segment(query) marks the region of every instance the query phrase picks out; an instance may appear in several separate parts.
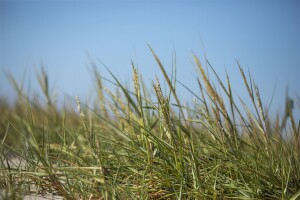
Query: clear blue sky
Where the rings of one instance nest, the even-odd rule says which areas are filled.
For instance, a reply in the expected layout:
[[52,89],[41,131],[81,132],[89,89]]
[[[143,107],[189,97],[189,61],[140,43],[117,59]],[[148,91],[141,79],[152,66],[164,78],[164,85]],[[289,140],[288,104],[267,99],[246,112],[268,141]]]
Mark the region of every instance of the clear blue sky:
[[[100,60],[104,63],[124,82],[129,82],[131,78],[131,60],[138,64],[138,68],[148,83],[160,72],[146,44],[150,44],[161,59],[167,70],[171,71],[172,52],[176,51],[177,59],[178,79],[197,92],[195,77],[195,72],[192,62],[192,51],[203,60],[205,54],[221,77],[225,79],[225,69],[229,72],[235,92],[243,96],[246,91],[238,74],[236,59],[240,62],[242,66],[249,69],[260,88],[266,106],[269,102],[277,82],[277,87],[273,107],[277,109],[284,100],[285,90],[288,85],[290,96],[300,96],[300,27],[300,5],[299,1],[193,1],[80,1],[22,1],[0,0],[0,95],[15,95],[2,71],[12,72],[19,80],[27,70],[26,88],[30,83],[31,90],[38,90],[37,81],[33,79],[35,75],[35,65],[39,66],[43,63],[49,74],[51,87],[58,88],[59,96],[63,98],[63,93],[84,98],[92,92],[93,81],[89,71],[89,56],[96,61]],[[183,92],[179,92],[184,101],[192,97]],[[103,67],[99,65],[100,70],[103,74],[107,75]]]

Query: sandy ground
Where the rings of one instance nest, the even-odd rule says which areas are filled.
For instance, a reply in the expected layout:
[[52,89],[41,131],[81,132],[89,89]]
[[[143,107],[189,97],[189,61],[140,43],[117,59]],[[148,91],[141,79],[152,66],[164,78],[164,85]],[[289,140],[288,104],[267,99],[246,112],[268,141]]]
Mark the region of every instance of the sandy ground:
[[[27,200],[63,200],[63,197],[56,195],[51,194],[47,194],[43,195],[39,194],[21,195],[22,194],[18,195],[17,194],[17,199],[22,198],[20,199]],[[1,191],[0,189],[0,199],[4,198],[5,199],[15,199],[15,198],[9,195],[4,195],[6,194],[3,190]]]
[[[64,198],[62,197],[57,195],[49,194],[44,195],[36,194],[32,194],[30,195],[26,195],[22,198],[25,200],[61,200]],[[16,156],[9,156],[9,162],[10,166],[21,166],[21,168],[25,166],[26,162],[23,160]],[[0,190],[0,194],[5,194],[4,192]],[[1,197],[3,195],[0,195],[0,199]],[[21,194],[20,196],[22,196]]]
[[[23,196],[23,198],[21,199],[26,200],[63,200],[63,197],[62,197],[55,195],[49,194],[45,195],[41,195],[33,194],[31,195],[27,195]],[[4,193],[2,192],[0,190],[0,194],[2,193],[2,195],[0,195],[0,200],[2,198],[8,199],[13,197],[5,197]],[[22,195],[18,196],[21,197],[22,197]]]
[[50,194],[49,194],[45,196],[35,195],[27,195],[22,199],[27,200],[61,200],[64,198],[62,197]]

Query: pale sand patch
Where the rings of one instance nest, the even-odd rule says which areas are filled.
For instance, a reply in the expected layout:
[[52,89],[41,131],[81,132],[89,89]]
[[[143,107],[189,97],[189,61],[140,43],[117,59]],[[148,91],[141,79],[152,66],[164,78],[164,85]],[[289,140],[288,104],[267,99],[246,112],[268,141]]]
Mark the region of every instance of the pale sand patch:
[[[57,195],[49,194],[42,195],[40,194],[32,194],[28,195],[17,195],[17,199],[21,199],[20,198],[24,200],[63,200],[63,197]],[[4,195],[4,194],[5,193],[0,191],[0,194],[2,193],[2,195],[0,195],[0,197],[0,198],[3,197],[6,199],[14,198],[12,196],[8,195]]]
[[51,194],[44,195],[40,195],[33,194],[29,195],[24,196],[23,200],[62,200],[63,198],[63,197]]
[[[62,197],[57,195],[51,194],[30,194],[28,195],[20,195],[21,198],[23,196],[23,200],[61,200],[64,198]],[[14,168],[19,167],[22,169],[24,169],[26,165],[26,161],[23,159],[15,155],[8,157],[8,162],[11,168]],[[0,189],[0,194],[5,194],[1,191]],[[7,163],[5,163],[5,167],[7,167]]]

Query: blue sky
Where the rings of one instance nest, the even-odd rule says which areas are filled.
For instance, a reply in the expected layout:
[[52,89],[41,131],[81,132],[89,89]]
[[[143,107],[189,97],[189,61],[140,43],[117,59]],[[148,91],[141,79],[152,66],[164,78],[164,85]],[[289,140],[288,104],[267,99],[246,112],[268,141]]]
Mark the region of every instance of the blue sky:
[[[60,98],[64,98],[65,93],[72,96],[79,95],[82,99],[93,93],[93,81],[91,77],[89,58],[99,64],[100,70],[105,76],[109,75],[97,60],[104,62],[116,76],[124,82],[129,83],[131,78],[131,60],[136,63],[146,82],[150,84],[156,74],[161,74],[146,44],[151,45],[161,59],[167,70],[171,72],[172,54],[176,51],[178,79],[197,92],[192,54],[198,55],[203,62],[205,55],[220,75],[225,79],[225,70],[229,73],[235,93],[244,96],[246,91],[238,72],[236,61],[237,59],[245,69],[249,69],[260,88],[265,106],[269,103],[276,84],[276,91],[273,105],[273,109],[282,108],[286,87],[289,86],[289,92],[291,97],[300,96],[299,84],[300,66],[300,1],[187,1],[58,1],[18,1],[0,0],[0,94],[11,96],[15,94],[4,75],[4,71],[12,73],[16,78],[20,79],[26,70],[26,87],[38,91],[37,81],[33,79],[35,75],[35,66],[39,67],[42,63],[49,75],[50,84],[53,89],[58,91]],[[183,100],[191,100],[192,96],[180,89],[180,95]]]

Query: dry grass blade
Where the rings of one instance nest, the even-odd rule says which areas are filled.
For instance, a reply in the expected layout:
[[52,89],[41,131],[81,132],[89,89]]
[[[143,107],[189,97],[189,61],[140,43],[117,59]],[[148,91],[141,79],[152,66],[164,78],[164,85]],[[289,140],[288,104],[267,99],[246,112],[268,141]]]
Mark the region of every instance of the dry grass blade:
[[52,102],[50,96],[49,87],[49,83],[48,76],[43,66],[41,69],[41,73],[36,72],[36,75],[40,86],[45,96],[47,101],[47,105],[50,106],[52,105]]
[[100,108],[103,113],[104,117],[107,118],[109,117],[108,114],[107,108],[105,106],[105,97],[103,92],[104,88],[102,82],[102,80],[100,74],[96,68],[95,64],[94,66],[93,70],[94,72],[94,76],[96,80],[97,86],[98,96],[100,103]]
[[126,97],[131,106],[132,106],[138,115],[141,116],[141,114],[138,108],[133,100],[130,95],[128,91],[119,81],[109,69],[104,65],[104,66],[111,75],[116,82],[123,92],[123,93]]
[[164,77],[172,93],[173,94],[180,111],[181,114],[186,124],[186,122],[184,112],[183,112],[181,104],[178,97],[176,93],[176,91],[172,85],[172,84],[162,64],[160,60],[157,56],[154,51],[151,47],[152,46],[148,45],[149,49],[151,50],[152,54],[154,57],[159,66],[161,71],[162,71]]
[[171,127],[172,126],[170,116],[169,100],[163,96],[163,95],[159,81],[157,77],[156,76],[156,80],[155,84],[153,81],[153,86],[155,90],[158,101],[160,105],[162,115],[167,128],[166,134],[168,138],[172,143],[173,141],[173,139],[171,131],[172,130]]

